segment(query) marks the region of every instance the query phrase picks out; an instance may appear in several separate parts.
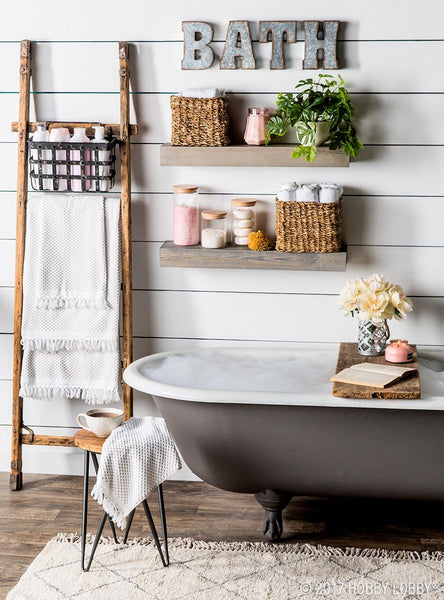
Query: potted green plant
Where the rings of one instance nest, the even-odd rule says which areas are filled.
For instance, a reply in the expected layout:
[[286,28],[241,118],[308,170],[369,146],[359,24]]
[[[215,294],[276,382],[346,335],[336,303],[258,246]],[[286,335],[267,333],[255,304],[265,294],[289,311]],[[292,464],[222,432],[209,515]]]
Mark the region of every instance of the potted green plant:
[[290,93],[279,93],[277,99],[277,112],[268,120],[266,144],[268,144],[272,136],[284,136],[291,128],[295,129],[299,143],[295,148],[292,154],[293,159],[303,157],[309,162],[313,161],[317,154],[317,147],[328,141],[329,149],[334,150],[341,148],[349,157],[355,157],[363,146],[357,135],[356,130],[351,120],[354,113],[354,108],[344,81],[339,74],[337,78],[326,74],[320,74],[317,82],[311,79],[301,80],[295,88],[298,92]]

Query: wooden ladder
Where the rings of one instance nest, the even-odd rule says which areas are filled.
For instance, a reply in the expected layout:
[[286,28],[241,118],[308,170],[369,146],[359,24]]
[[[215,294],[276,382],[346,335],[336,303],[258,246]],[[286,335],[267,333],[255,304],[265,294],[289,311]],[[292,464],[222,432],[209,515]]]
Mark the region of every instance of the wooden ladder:
[[[16,227],[15,287],[12,403],[12,434],[10,486],[11,490],[19,490],[23,485],[22,468],[22,445],[59,446],[75,447],[74,436],[37,435],[23,423],[23,401],[19,395],[22,360],[21,334],[23,295],[23,273],[25,242],[26,208],[28,188],[28,134],[36,130],[37,122],[29,122],[31,68],[31,41],[23,40],[20,45],[19,121],[12,123],[12,131],[18,133],[18,157]],[[67,127],[72,131],[74,127],[85,127],[89,135],[93,134],[92,126],[102,125],[115,136],[119,138],[121,166],[122,291],[123,369],[132,362],[132,283],[131,260],[131,157],[130,136],[138,133],[137,125],[130,125],[128,43],[121,40],[119,44],[120,124],[64,122],[46,122],[48,129],[55,127]],[[133,407],[132,388],[123,383],[124,420],[132,417]]]

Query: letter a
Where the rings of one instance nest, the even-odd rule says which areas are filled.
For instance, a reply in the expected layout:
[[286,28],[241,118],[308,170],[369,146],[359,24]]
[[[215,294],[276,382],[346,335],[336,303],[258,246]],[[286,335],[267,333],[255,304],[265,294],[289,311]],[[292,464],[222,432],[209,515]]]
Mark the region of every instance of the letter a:
[[220,69],[237,69],[236,58],[240,58],[242,64],[241,69],[255,69],[256,67],[252,46],[248,21],[230,21],[228,26],[226,39],[223,54],[220,63]]

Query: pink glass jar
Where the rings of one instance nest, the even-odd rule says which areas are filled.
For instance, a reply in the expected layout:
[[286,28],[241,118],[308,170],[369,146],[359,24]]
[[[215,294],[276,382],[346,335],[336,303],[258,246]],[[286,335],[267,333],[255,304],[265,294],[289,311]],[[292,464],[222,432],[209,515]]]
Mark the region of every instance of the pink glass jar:
[[199,231],[200,227],[199,220],[198,193],[198,185],[182,184],[173,186],[174,196],[174,244],[182,246],[197,245],[199,242]]
[[267,131],[267,124],[269,117],[269,113],[267,108],[255,107],[257,108],[249,108],[246,123],[244,137],[245,142],[249,145],[265,145],[265,138]]

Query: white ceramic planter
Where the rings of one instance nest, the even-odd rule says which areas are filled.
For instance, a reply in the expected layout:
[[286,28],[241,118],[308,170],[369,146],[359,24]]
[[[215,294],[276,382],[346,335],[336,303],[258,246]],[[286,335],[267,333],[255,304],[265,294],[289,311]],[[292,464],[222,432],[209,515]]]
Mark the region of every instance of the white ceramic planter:
[[[315,145],[320,146],[326,142],[329,138],[330,132],[330,126],[329,122],[325,121],[321,121],[316,123]],[[284,136],[281,137],[277,136],[273,137],[273,143],[278,144],[297,144],[301,143],[297,134],[296,127],[291,127]]]

